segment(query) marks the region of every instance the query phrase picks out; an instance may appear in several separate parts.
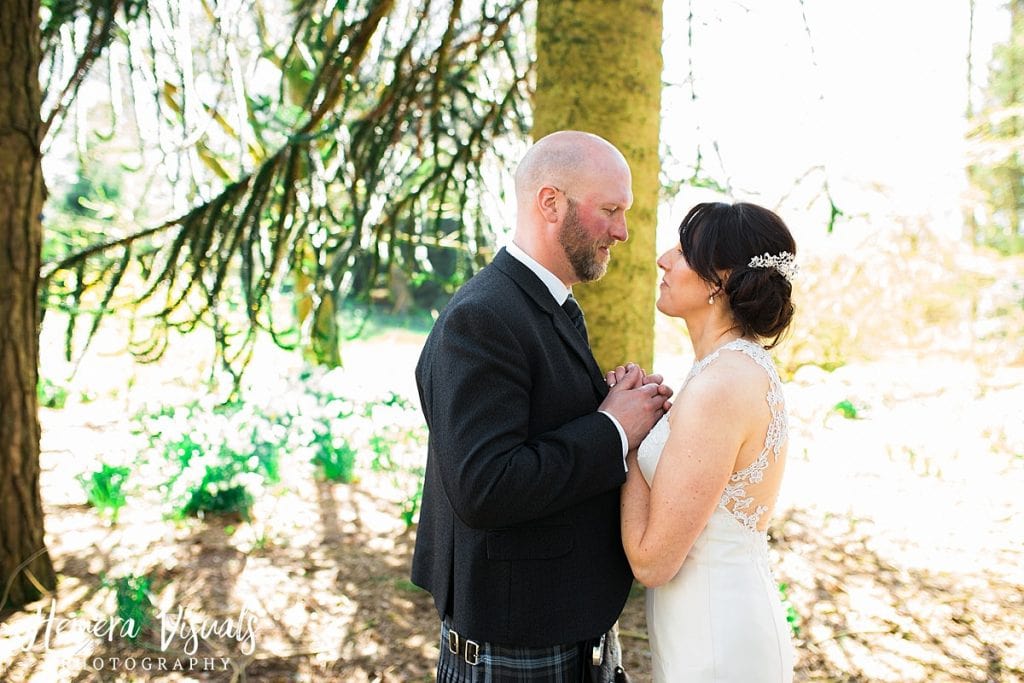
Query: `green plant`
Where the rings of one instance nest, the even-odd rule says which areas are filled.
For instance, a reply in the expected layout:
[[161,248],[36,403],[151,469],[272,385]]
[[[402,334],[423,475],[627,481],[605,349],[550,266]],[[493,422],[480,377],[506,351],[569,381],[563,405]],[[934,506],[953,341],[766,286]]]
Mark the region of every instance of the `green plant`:
[[173,477],[179,495],[173,497],[177,502],[177,516],[203,517],[207,514],[234,515],[247,522],[251,517],[251,509],[255,499],[252,492],[263,484],[269,477],[268,472],[277,477],[277,462],[272,458],[270,464],[263,464],[259,456],[249,451],[231,447],[222,441],[214,451],[195,450],[184,465],[184,469]]
[[195,441],[190,434],[183,434],[179,439],[167,443],[163,450],[163,454],[166,460],[176,464],[183,470],[188,467],[194,457],[202,455],[204,451],[203,446]]
[[858,419],[859,415],[859,409],[849,400],[843,400],[833,406],[833,411],[841,414],[845,419]]
[[46,378],[40,377],[37,384],[37,393],[39,404],[44,407],[54,409],[61,409],[65,406],[69,393],[66,387],[57,384]]
[[414,429],[402,429],[396,424],[400,421],[395,417],[399,414],[407,414],[416,410],[408,399],[390,391],[388,397],[384,399],[366,403],[362,413],[363,417],[375,424],[386,424],[387,426],[375,429],[375,433],[367,441],[374,454],[370,468],[375,472],[400,470],[394,451],[400,444],[417,443],[420,434]]
[[422,500],[424,469],[419,465],[423,447],[426,442],[426,433],[414,405],[407,399],[391,391],[385,399],[369,402],[365,405],[362,416],[375,427],[367,442],[374,456],[370,464],[372,471],[389,473],[395,488],[407,492],[402,500],[398,501],[399,516],[408,528],[412,526]]
[[397,590],[409,593],[419,593],[421,594],[425,591],[408,579],[402,578],[395,581],[394,584]]
[[151,579],[147,576],[130,574],[113,580],[104,580],[104,585],[114,588],[116,603],[116,618],[120,620],[121,626],[118,633],[132,642],[136,642],[145,628],[153,621],[155,606],[151,590]]
[[139,427],[136,431],[145,441],[145,452],[154,458],[163,478],[162,486],[174,517],[203,516],[207,514],[234,515],[248,522],[256,494],[264,484],[277,482],[280,478],[279,454],[288,444],[280,442],[274,432],[280,425],[244,402],[237,401],[209,408],[195,402],[182,406],[162,406],[150,413],[141,413],[135,417]]
[[328,429],[324,428],[316,431],[313,440],[314,455],[310,461],[317,467],[317,476],[326,481],[349,483],[354,479],[354,468],[356,452],[346,440],[342,439],[337,444]]
[[412,526],[413,521],[421,503],[423,491],[423,469],[419,468],[416,472],[416,489],[400,503],[400,516],[405,524],[407,529]]
[[233,473],[222,467],[207,467],[200,485],[192,489],[190,497],[184,506],[180,509],[180,513],[185,516],[203,517],[207,514],[228,515],[236,515],[247,522],[251,517],[251,509],[255,500],[243,484],[232,484]]
[[395,441],[387,436],[379,434],[376,434],[370,437],[369,442],[370,447],[374,454],[371,464],[371,469],[375,472],[379,472],[383,470],[389,471],[394,469],[395,464],[391,454],[391,451]]
[[781,601],[785,611],[787,621],[794,637],[799,637],[800,633],[800,618],[798,613],[789,599],[788,593],[789,585],[783,582],[778,584],[778,588]]
[[[251,434],[252,452],[247,456],[249,460],[248,465],[252,470],[264,476],[267,481],[274,483],[280,482],[280,452],[287,447],[287,439],[266,438],[263,433],[267,430],[262,430],[258,427],[253,427]],[[246,457],[244,453],[236,453],[234,457],[239,458]]]
[[117,522],[120,510],[126,505],[125,485],[130,474],[130,468],[121,466],[115,467],[104,463],[99,470],[95,471],[88,475],[78,475],[77,479],[83,487],[87,496],[88,502],[102,514],[110,514],[111,522]]
[[334,394],[335,377],[314,367],[301,371],[301,396],[274,396],[266,403],[238,400],[214,406],[196,402],[182,406],[161,406],[135,416],[145,462],[158,469],[171,516],[178,518],[211,514],[235,514],[250,522],[252,507],[267,485],[280,482],[283,463],[296,454],[309,460],[319,480],[348,483],[357,480],[357,454],[372,451],[372,470],[389,474],[396,488],[404,492],[397,504],[397,513],[407,526],[412,526],[422,498],[422,446],[427,441],[420,417],[409,400],[391,391],[383,399],[356,401]]
[[380,405],[391,407],[398,407],[407,410],[413,410],[414,407],[410,401],[404,397],[392,391],[387,398],[379,402]]

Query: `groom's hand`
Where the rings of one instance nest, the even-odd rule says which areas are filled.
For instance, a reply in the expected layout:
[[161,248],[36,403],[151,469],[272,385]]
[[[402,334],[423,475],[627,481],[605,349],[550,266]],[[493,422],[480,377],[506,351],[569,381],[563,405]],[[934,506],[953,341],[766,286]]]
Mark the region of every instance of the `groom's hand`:
[[[672,405],[671,397],[674,393],[671,387],[665,384],[663,376],[659,374],[647,374],[641,367],[640,371],[642,376],[639,385],[654,384],[658,385],[658,392],[664,399],[662,410],[667,413]],[[612,370],[606,373],[606,382],[611,389],[613,387],[625,377],[627,370],[625,366],[619,366]],[[630,367],[635,366],[631,362]]]
[[608,395],[597,409],[610,413],[621,425],[627,437],[629,449],[636,448],[657,421],[664,414],[668,395],[672,395],[670,389],[656,382],[643,382],[649,378],[635,363],[609,372],[606,377],[611,387]]

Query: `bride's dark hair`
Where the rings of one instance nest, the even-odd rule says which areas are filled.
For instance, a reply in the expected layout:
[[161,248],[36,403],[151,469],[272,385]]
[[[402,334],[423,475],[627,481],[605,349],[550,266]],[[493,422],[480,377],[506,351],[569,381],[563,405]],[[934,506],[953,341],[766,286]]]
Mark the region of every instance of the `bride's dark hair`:
[[753,257],[766,254],[777,255],[782,251],[796,256],[796,244],[787,226],[774,212],[752,203],[702,203],[693,207],[682,221],[679,230],[682,252],[689,266],[701,279],[725,293],[737,327],[743,335],[771,341],[766,348],[775,346],[791,322],[794,312],[791,283],[774,267],[752,267],[748,265]]

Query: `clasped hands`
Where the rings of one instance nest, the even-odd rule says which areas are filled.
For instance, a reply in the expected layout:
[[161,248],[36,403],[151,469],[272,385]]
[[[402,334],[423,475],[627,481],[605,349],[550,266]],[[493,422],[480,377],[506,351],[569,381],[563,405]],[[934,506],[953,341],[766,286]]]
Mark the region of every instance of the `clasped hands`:
[[626,434],[630,450],[636,448],[658,420],[671,408],[672,389],[664,384],[663,376],[655,374],[647,375],[644,370],[634,363],[630,363],[625,366],[620,366],[606,373],[606,381],[611,389],[599,408],[615,417]]

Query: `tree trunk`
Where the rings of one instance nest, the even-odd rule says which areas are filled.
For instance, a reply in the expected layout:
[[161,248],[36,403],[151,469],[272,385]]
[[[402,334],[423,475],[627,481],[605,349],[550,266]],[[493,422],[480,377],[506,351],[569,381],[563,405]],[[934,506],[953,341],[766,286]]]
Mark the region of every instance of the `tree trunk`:
[[44,544],[44,524],[39,488],[39,462],[40,430],[37,411],[39,297],[38,292],[42,234],[41,215],[44,194],[40,147],[41,124],[40,119],[41,96],[38,75],[40,61],[39,0],[3,0],[0,4],[0,590],[10,585],[5,607],[18,607],[34,600],[56,587],[56,577]]
[[537,52],[533,136],[535,140],[558,129],[578,129],[598,134],[620,148],[629,163],[633,174],[634,207],[628,214],[629,241],[614,248],[608,274],[598,282],[573,288],[586,314],[591,342],[600,367],[606,370],[627,361],[636,361],[650,372],[653,355],[654,301],[657,281],[655,235],[659,189],[659,138],[662,62],[662,0],[539,0],[537,12]]
[[[1009,233],[1007,243],[1009,249],[1016,251],[1015,247],[1024,235],[1024,224],[1021,213],[1024,208],[1024,169],[1022,165],[1024,159],[1019,151],[1015,150],[1011,154],[1007,164],[1008,214]],[[1008,107],[1017,107],[1022,101],[1020,70],[1024,63],[1021,46],[1024,41],[1024,0],[1014,0],[1009,5],[1011,21],[1010,47],[1008,51],[1010,62],[1007,67],[1010,76],[1011,90],[1006,103]],[[1008,135],[1009,141],[1017,141],[1021,139],[1020,115],[1016,113],[1008,119],[1010,128]]]

